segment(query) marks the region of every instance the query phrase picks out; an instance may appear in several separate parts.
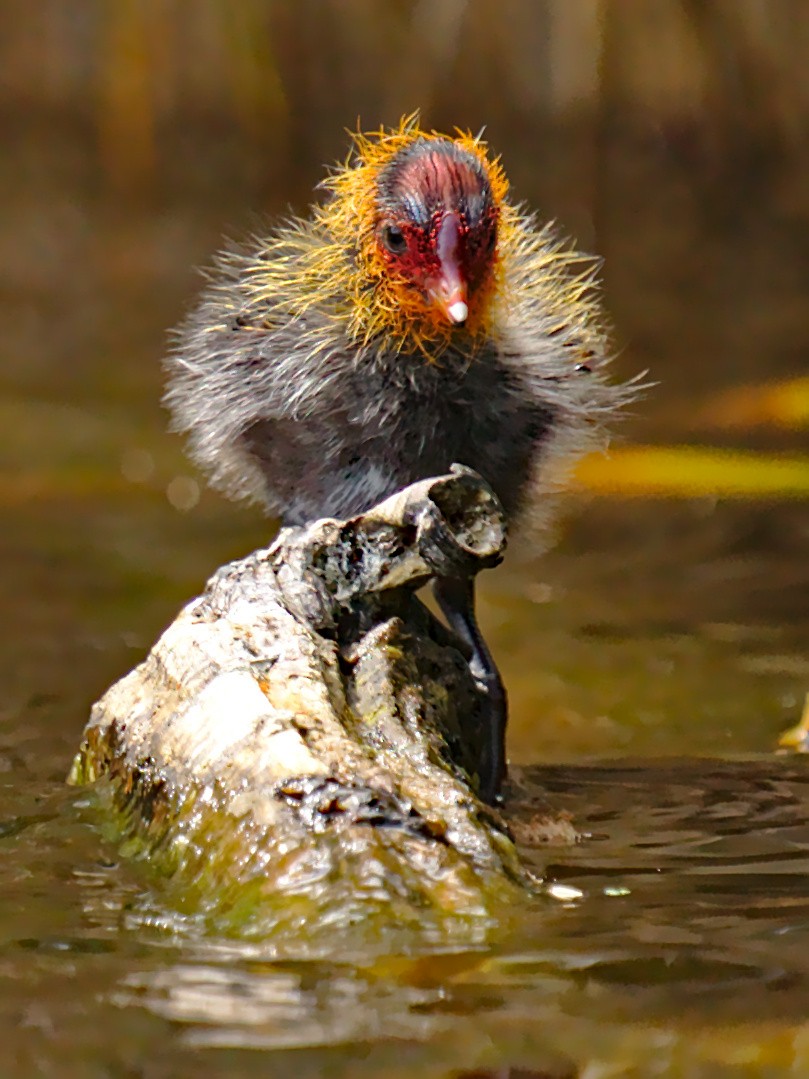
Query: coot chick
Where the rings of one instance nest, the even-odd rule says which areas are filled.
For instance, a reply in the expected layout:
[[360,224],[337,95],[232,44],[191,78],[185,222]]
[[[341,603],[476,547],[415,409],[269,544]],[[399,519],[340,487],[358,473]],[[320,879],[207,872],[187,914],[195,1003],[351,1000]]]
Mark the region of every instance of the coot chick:
[[[352,153],[322,184],[328,196],[303,219],[292,219],[267,235],[220,255],[200,303],[179,331],[168,365],[167,401],[176,429],[187,433],[191,455],[225,494],[257,500],[287,525],[357,514],[413,481],[447,472],[456,461],[478,471],[497,493],[510,523],[524,515],[542,518],[573,460],[602,441],[602,421],[626,394],[604,380],[608,348],[593,287],[594,266],[508,199],[508,184],[501,166],[478,136],[426,133],[412,116],[391,130],[355,135]],[[492,738],[480,771],[481,795],[495,801],[505,775],[506,698],[498,672],[476,625],[471,582],[441,581],[435,593],[452,627],[465,642],[473,672],[488,694]]]

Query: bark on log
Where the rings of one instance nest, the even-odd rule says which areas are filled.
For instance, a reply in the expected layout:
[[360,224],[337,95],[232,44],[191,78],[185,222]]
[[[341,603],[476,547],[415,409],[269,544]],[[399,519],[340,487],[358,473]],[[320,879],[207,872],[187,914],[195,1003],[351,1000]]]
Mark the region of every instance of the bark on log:
[[501,507],[479,476],[456,466],[452,474],[414,484],[354,520],[320,520],[303,529],[284,529],[270,547],[221,568],[158,641],[145,662],[115,685],[94,707],[71,776],[73,783],[98,783],[129,844],[157,867],[187,910],[206,912],[222,927],[263,935],[279,931],[308,940],[377,914],[386,926],[410,926],[442,937],[490,918],[494,908],[529,881],[503,819],[475,796],[474,774],[483,741],[485,700],[450,634],[414,593],[433,576],[474,574],[501,561],[506,539]]

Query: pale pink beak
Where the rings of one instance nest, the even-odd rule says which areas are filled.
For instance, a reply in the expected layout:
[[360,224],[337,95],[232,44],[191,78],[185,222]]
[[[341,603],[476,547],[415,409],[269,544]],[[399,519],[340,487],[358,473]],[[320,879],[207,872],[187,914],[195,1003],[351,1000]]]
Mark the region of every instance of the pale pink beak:
[[436,253],[440,268],[439,274],[428,283],[428,292],[436,305],[452,324],[463,324],[468,316],[468,293],[467,284],[464,278],[459,257],[461,229],[458,214],[447,214],[441,222],[436,239]]

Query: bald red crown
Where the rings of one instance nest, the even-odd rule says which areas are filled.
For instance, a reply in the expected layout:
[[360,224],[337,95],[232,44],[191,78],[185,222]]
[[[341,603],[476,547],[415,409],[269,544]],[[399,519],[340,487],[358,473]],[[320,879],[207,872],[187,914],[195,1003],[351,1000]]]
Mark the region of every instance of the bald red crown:
[[418,139],[397,153],[379,175],[377,182],[377,242],[390,272],[407,288],[418,290],[433,305],[452,323],[463,323],[482,286],[491,275],[496,253],[498,216],[488,176],[479,158],[449,139]]

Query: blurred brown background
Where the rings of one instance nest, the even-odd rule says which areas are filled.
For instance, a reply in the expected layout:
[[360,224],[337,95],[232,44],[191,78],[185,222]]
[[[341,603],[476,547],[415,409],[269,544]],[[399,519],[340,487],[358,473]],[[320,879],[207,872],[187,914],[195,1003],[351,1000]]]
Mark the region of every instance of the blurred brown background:
[[192,268],[205,262],[225,233],[240,234],[263,217],[305,207],[324,166],[345,154],[347,126],[375,127],[419,107],[427,126],[482,128],[505,162],[515,194],[604,258],[606,292],[626,373],[647,367],[660,385],[644,413],[695,399],[717,384],[802,373],[809,339],[809,12],[803,0],[495,0],[119,0],[4,0],[0,57],[0,101],[5,145],[0,163],[3,336],[0,348],[0,386],[12,399],[57,401],[126,416],[128,424],[161,427],[158,401],[165,328],[177,320],[198,282]]

